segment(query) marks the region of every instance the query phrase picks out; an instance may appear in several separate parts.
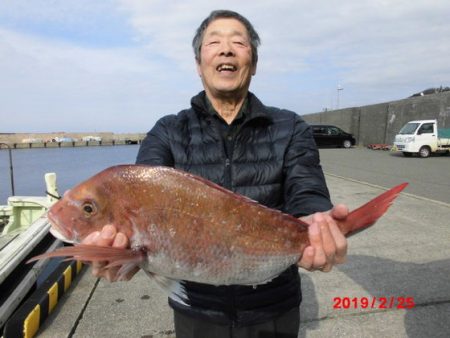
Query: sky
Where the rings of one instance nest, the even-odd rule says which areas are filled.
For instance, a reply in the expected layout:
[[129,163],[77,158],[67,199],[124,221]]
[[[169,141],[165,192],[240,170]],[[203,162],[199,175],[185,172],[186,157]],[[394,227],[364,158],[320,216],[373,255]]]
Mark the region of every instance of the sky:
[[258,67],[250,88],[265,104],[295,111],[301,115],[339,108],[353,107],[402,99],[431,87],[450,86],[450,1],[446,0],[281,0],[239,1],[197,0],[183,1],[171,0],[0,0],[0,133],[19,132],[146,132],[163,116],[189,107],[191,97],[203,89],[197,74],[191,43],[195,31],[203,19],[214,9],[229,9],[239,12],[250,20],[261,37]]

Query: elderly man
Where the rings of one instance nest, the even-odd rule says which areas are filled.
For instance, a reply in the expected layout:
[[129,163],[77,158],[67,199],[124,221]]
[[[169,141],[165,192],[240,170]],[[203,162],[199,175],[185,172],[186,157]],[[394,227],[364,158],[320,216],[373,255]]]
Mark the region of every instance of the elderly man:
[[[338,229],[335,220],[345,218],[349,212],[345,206],[332,206],[319,160],[319,155],[309,127],[299,116],[289,111],[265,106],[249,90],[251,79],[257,68],[259,37],[249,21],[237,13],[230,11],[214,11],[202,22],[195,35],[193,43],[198,72],[205,90],[193,97],[190,108],[175,115],[166,116],[157,122],[140,147],[137,163],[142,164],[171,166],[199,175],[235,192],[245,195],[265,205],[299,217],[310,223],[309,234],[311,245],[305,251],[297,265],[307,270],[330,271],[334,264],[344,262],[348,243]],[[299,329],[299,307],[301,300],[300,280],[297,266],[292,266],[275,279],[265,284],[252,287],[239,285],[215,286],[182,281],[187,292],[184,302],[169,298],[169,304],[174,310],[175,331],[178,337],[296,337]],[[105,226],[101,233],[95,233],[85,239],[84,243],[128,247],[128,239],[111,226]],[[102,269],[102,264],[93,265],[93,275],[104,277],[112,281],[116,279],[117,268]]]

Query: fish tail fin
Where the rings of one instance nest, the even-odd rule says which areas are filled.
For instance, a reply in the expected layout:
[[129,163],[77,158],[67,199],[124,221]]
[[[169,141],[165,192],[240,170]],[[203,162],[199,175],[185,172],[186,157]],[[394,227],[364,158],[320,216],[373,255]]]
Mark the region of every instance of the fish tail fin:
[[63,247],[55,250],[55,251],[42,254],[34,257],[26,262],[29,263],[42,259],[52,257],[67,257],[69,259],[79,260],[87,262],[92,262],[107,261],[108,263],[107,267],[117,266],[127,264],[132,264],[136,267],[144,258],[144,253],[138,250],[122,249],[111,247],[104,247],[92,245],[79,244],[75,246]]
[[378,196],[367,203],[351,212],[343,222],[338,221],[338,225],[342,233],[347,237],[351,236],[373,225],[386,211],[400,193],[409,183],[403,183],[396,186]]

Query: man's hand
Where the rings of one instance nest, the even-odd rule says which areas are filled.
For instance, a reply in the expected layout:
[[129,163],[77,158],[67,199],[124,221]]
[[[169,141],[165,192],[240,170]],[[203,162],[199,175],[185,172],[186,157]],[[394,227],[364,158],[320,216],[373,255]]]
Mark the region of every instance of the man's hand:
[[[98,231],[92,233],[85,238],[82,242],[82,244],[102,246],[105,247],[109,246],[126,249],[129,245],[129,240],[126,235],[120,232],[112,225],[105,225],[100,232]],[[118,273],[120,266],[117,267],[105,268],[108,262],[94,262],[92,265],[92,274],[96,277],[102,277],[111,282],[118,280]],[[122,278],[122,280],[129,280],[138,272],[139,268],[136,267]]]
[[328,212],[321,212],[308,216],[300,218],[309,224],[309,238],[311,245],[304,250],[303,255],[298,264],[301,267],[310,271],[318,270],[326,272],[331,271],[333,265],[345,262],[347,253],[347,241],[345,237],[338,228],[336,220],[344,220],[349,214],[348,208],[341,204],[336,206]]

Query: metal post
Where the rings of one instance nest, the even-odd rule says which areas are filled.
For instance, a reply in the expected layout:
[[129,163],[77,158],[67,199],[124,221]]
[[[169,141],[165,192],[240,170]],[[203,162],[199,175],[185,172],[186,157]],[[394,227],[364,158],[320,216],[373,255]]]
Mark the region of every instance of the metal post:
[[14,196],[15,195],[14,180],[13,166],[12,155],[11,147],[8,144],[4,143],[0,143],[0,149],[2,146],[6,146],[8,149],[9,155],[10,173],[11,186],[12,196]]
[[338,85],[337,88],[337,109],[339,109],[339,102],[340,94],[339,92],[343,90],[343,87],[340,85]]

